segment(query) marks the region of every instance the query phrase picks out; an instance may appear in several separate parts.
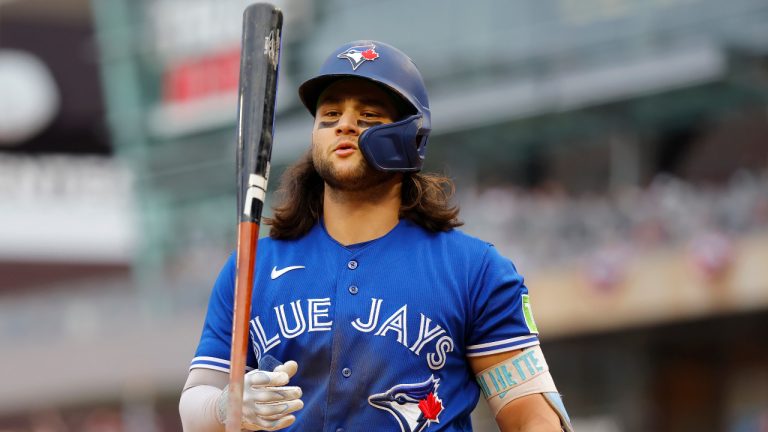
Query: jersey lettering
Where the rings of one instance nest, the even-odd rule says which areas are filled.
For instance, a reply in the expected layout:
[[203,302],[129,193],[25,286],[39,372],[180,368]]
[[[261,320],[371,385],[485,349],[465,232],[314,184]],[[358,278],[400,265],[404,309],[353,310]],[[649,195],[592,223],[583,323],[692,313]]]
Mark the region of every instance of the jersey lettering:
[[[418,356],[422,355],[423,348],[430,342],[439,338],[435,344],[435,351],[426,355],[429,367],[434,370],[440,370],[445,364],[448,353],[454,350],[454,341],[439,324],[434,324],[430,318],[420,312],[419,332],[416,340],[409,348],[407,331],[408,323],[408,304],[404,305],[378,325],[383,299],[372,298],[368,317],[365,323],[359,317],[350,322],[352,328],[362,333],[371,333],[376,329],[375,336],[386,337],[390,331],[396,334],[396,341]],[[332,303],[329,297],[319,299],[307,299],[306,315],[299,299],[289,303],[291,310],[290,319],[285,315],[286,304],[281,304],[273,308],[279,332],[268,338],[259,316],[254,317],[250,323],[250,333],[253,343],[253,349],[257,359],[281,343],[282,338],[293,339],[305,333],[332,330],[334,321],[329,320]]]
[[308,299],[309,328],[308,332],[319,331],[330,331],[332,326],[332,321],[328,321],[320,322],[321,317],[328,318],[329,314],[329,308],[331,304],[330,298],[324,298],[322,299]]
[[[271,338],[267,340],[267,338],[259,317],[257,315],[250,323],[252,329],[251,334],[255,333],[257,337],[253,341],[258,340],[262,353],[265,353],[279,344],[280,342],[279,336],[276,334]],[[257,351],[257,357],[260,357]]]
[[436,342],[436,351],[427,355],[427,361],[430,368],[434,370],[439,370],[444,366],[447,359],[447,353],[452,352],[454,348],[454,344],[452,340],[449,336],[445,335]]
[[421,318],[419,334],[418,338],[410,350],[419,356],[422,348],[430,341],[444,333],[446,331],[438,325],[431,329],[429,327],[431,320],[420,313]]
[[372,302],[370,313],[367,323],[362,323],[359,317],[352,322],[352,326],[356,329],[361,332],[369,332],[373,330],[376,326],[378,322],[380,308],[382,301],[382,299],[371,298]]
[[408,346],[407,337],[407,305],[404,305],[384,322],[375,334],[377,336],[385,336],[387,332],[391,330],[397,332],[397,341],[405,346]]
[[293,314],[293,319],[296,324],[294,328],[288,328],[287,322],[284,309],[284,304],[274,308],[277,315],[277,320],[283,337],[290,339],[298,336],[306,331],[306,323],[303,312],[300,305],[300,300],[295,301],[290,303]]

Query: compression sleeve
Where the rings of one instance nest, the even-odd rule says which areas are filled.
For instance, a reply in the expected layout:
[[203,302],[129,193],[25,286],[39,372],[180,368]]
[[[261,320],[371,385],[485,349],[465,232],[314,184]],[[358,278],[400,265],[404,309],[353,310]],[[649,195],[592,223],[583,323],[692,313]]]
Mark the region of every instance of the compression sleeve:
[[216,407],[218,398],[222,390],[216,387],[208,385],[198,385],[187,389],[182,392],[179,404],[179,411],[184,432],[220,432],[224,430],[224,426],[220,424],[216,415]]

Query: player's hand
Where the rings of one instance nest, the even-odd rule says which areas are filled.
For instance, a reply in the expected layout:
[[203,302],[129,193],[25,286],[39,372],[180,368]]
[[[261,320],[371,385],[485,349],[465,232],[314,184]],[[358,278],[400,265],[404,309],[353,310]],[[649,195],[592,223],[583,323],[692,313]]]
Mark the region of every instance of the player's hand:
[[[298,368],[296,361],[288,361],[271,371],[254,370],[246,374],[244,378],[242,428],[254,431],[273,431],[288,427],[295,421],[295,417],[291,413],[303,408],[302,391],[298,386],[287,386],[290,378],[294,376]],[[218,416],[221,423],[226,424],[228,393],[228,388],[225,388],[218,400]]]

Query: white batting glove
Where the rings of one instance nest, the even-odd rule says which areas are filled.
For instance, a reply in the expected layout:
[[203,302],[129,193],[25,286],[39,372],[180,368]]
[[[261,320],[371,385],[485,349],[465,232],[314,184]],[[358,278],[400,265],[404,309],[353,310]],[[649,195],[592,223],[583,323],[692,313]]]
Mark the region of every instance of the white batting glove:
[[[242,428],[253,431],[272,431],[285,428],[294,423],[296,417],[290,414],[303,408],[302,391],[298,386],[286,386],[297,370],[298,366],[295,361],[288,361],[275,368],[273,372],[258,370],[253,370],[245,375],[244,380],[242,422]],[[217,416],[220,423],[226,424],[227,417],[228,385],[221,394],[217,402]]]

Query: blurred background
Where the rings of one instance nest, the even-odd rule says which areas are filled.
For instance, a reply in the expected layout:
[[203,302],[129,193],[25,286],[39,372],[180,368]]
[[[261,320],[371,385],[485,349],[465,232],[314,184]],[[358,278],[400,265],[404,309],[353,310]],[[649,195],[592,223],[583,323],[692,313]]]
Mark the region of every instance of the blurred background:
[[[426,167],[455,178],[466,231],[493,242],[526,275],[545,353],[578,431],[768,431],[768,4],[763,0],[502,0],[491,1],[405,0],[283,0],[285,24],[271,190],[276,189],[281,171],[307,148],[311,121],[295,95],[298,84],[314,73],[326,55],[343,42],[364,37],[386,41],[408,52],[424,73],[430,93],[434,121]],[[248,2],[232,0],[0,0],[0,432],[180,431],[177,400],[198,340],[209,291],[216,275],[235,243],[234,127],[242,11]],[[497,431],[482,401],[473,420],[478,431]]]

